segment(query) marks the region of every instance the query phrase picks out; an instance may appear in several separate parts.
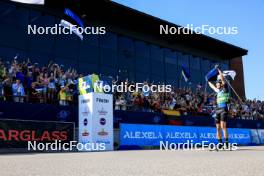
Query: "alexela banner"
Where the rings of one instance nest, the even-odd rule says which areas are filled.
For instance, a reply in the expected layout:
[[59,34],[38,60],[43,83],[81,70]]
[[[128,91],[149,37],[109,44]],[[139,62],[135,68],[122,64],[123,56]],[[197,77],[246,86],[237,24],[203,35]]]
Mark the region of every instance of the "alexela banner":
[[[157,125],[150,125],[128,124],[121,124],[120,129],[120,146],[160,146],[160,142],[176,143],[187,143],[191,141],[193,144],[197,143],[201,143],[206,141],[206,143],[217,143],[216,133],[216,129],[212,127],[199,127],[179,126]],[[258,132],[257,130],[247,129],[242,129],[232,128],[228,129],[229,137],[229,143],[236,143],[239,145],[243,145],[260,144],[263,140],[263,136],[261,139],[258,134],[263,131]]]

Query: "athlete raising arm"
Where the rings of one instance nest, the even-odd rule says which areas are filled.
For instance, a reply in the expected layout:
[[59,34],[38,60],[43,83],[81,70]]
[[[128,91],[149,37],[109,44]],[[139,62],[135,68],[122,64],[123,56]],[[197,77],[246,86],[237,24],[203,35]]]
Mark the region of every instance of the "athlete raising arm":
[[221,70],[218,68],[217,67],[220,77],[221,78],[217,80],[215,85],[209,81],[208,82],[209,86],[217,93],[217,107],[215,113],[216,111],[216,117],[215,121],[216,125],[218,142],[221,148],[223,146],[222,135],[221,130],[223,130],[224,136],[224,144],[227,148],[228,146],[228,141],[227,122],[228,109],[229,95],[228,90],[226,86],[224,77]]

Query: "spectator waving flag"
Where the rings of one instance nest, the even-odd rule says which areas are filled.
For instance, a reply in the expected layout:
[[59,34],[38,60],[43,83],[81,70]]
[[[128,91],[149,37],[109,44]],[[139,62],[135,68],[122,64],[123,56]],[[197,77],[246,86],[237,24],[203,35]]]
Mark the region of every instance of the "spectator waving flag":
[[70,31],[77,35],[81,40],[83,40],[83,36],[82,33],[84,26],[84,25],[81,19],[74,13],[69,9],[67,7],[64,11],[64,19],[62,19],[60,24],[65,27],[69,29],[70,29]]
[[12,1],[21,3],[32,4],[44,5],[44,0],[10,0]]
[[182,65],[182,75],[185,81],[185,82],[189,82],[190,78],[191,78],[189,69],[186,67],[188,66]]

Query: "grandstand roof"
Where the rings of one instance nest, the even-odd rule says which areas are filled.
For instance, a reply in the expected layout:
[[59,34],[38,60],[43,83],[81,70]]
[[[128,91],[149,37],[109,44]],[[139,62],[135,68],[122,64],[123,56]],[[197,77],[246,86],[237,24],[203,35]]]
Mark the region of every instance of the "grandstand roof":
[[[54,8],[62,8],[66,6],[71,6],[71,8],[75,8],[81,17],[84,13],[86,16],[86,21],[90,22],[93,21],[99,21],[104,22],[105,25],[116,26],[122,29],[126,29],[134,32],[135,33],[139,33],[143,36],[150,36],[150,37],[160,41],[166,41],[169,46],[180,46],[194,49],[209,53],[220,57],[223,59],[230,59],[242,56],[247,55],[247,50],[239,47],[219,40],[205,35],[194,34],[188,35],[181,34],[173,35],[159,35],[160,25],[167,25],[171,27],[180,27],[180,26],[167,21],[136,10],[117,3],[109,0],[96,0],[92,1],[82,0],[77,1],[65,0],[46,0],[47,6],[52,7],[48,12],[53,12]],[[176,48],[171,47],[172,50]],[[35,7],[41,9],[41,7]]]
[[136,10],[122,5],[114,2],[105,0],[101,2],[99,7],[103,13],[96,14],[108,20],[106,21],[112,22],[123,27],[126,27],[146,34],[147,35],[152,35],[161,39],[169,41],[172,44],[179,44],[184,45],[201,50],[216,54],[224,58],[229,59],[242,56],[247,54],[247,50],[219,40],[205,35],[200,35],[196,34],[190,35],[159,35],[159,28],[161,24],[170,26],[179,27],[180,26],[172,23],[150,15]]

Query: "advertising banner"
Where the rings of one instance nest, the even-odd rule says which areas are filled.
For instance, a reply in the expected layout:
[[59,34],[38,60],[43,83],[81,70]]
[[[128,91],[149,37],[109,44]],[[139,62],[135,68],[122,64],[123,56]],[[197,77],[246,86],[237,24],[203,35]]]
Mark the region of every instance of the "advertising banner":
[[113,150],[113,99],[112,94],[94,93],[88,93],[90,94],[80,95],[79,98],[79,143],[93,143],[100,144],[105,143],[105,150]]
[[[113,96],[110,88],[109,92],[105,92],[104,86],[111,88],[112,82],[111,78],[95,75],[97,74],[91,74],[93,75],[86,76],[82,78],[79,78],[78,83],[79,93],[80,91],[79,100],[79,142],[85,144],[99,145],[103,144],[105,146],[105,150],[113,150]],[[91,150],[84,149],[81,151],[89,151]]]
[[53,142],[56,140],[61,140],[62,143],[66,142],[68,143],[74,140],[74,123],[64,122],[58,122],[40,121],[18,120],[4,119],[0,119],[0,148],[28,148],[28,141],[34,141],[46,143],[47,142]]
[[262,129],[258,129],[257,132],[258,130],[258,135],[260,142],[260,144],[264,144],[264,130]]
[[[217,143],[216,134],[216,129],[212,127],[197,127],[179,126],[157,125],[150,125],[128,124],[121,124],[120,129],[120,145],[127,145],[150,146],[159,146],[161,141],[171,143],[185,143],[189,141],[193,143],[201,143],[206,141],[209,143]],[[229,137],[229,143],[236,143],[240,145],[246,145],[252,143],[252,137],[250,129],[240,129],[232,128],[228,129]]]
[[93,141],[97,143],[105,143],[106,149],[107,150],[113,150],[113,95],[111,94],[91,93],[93,98],[93,102],[92,119],[92,133]]
[[87,94],[83,95],[80,95],[79,98],[79,119],[79,142],[82,143],[91,143],[92,141],[92,119],[92,108],[93,110],[92,103],[93,99],[92,94]]
[[260,138],[259,137],[258,130],[256,129],[250,129],[251,141],[252,144],[261,144]]

